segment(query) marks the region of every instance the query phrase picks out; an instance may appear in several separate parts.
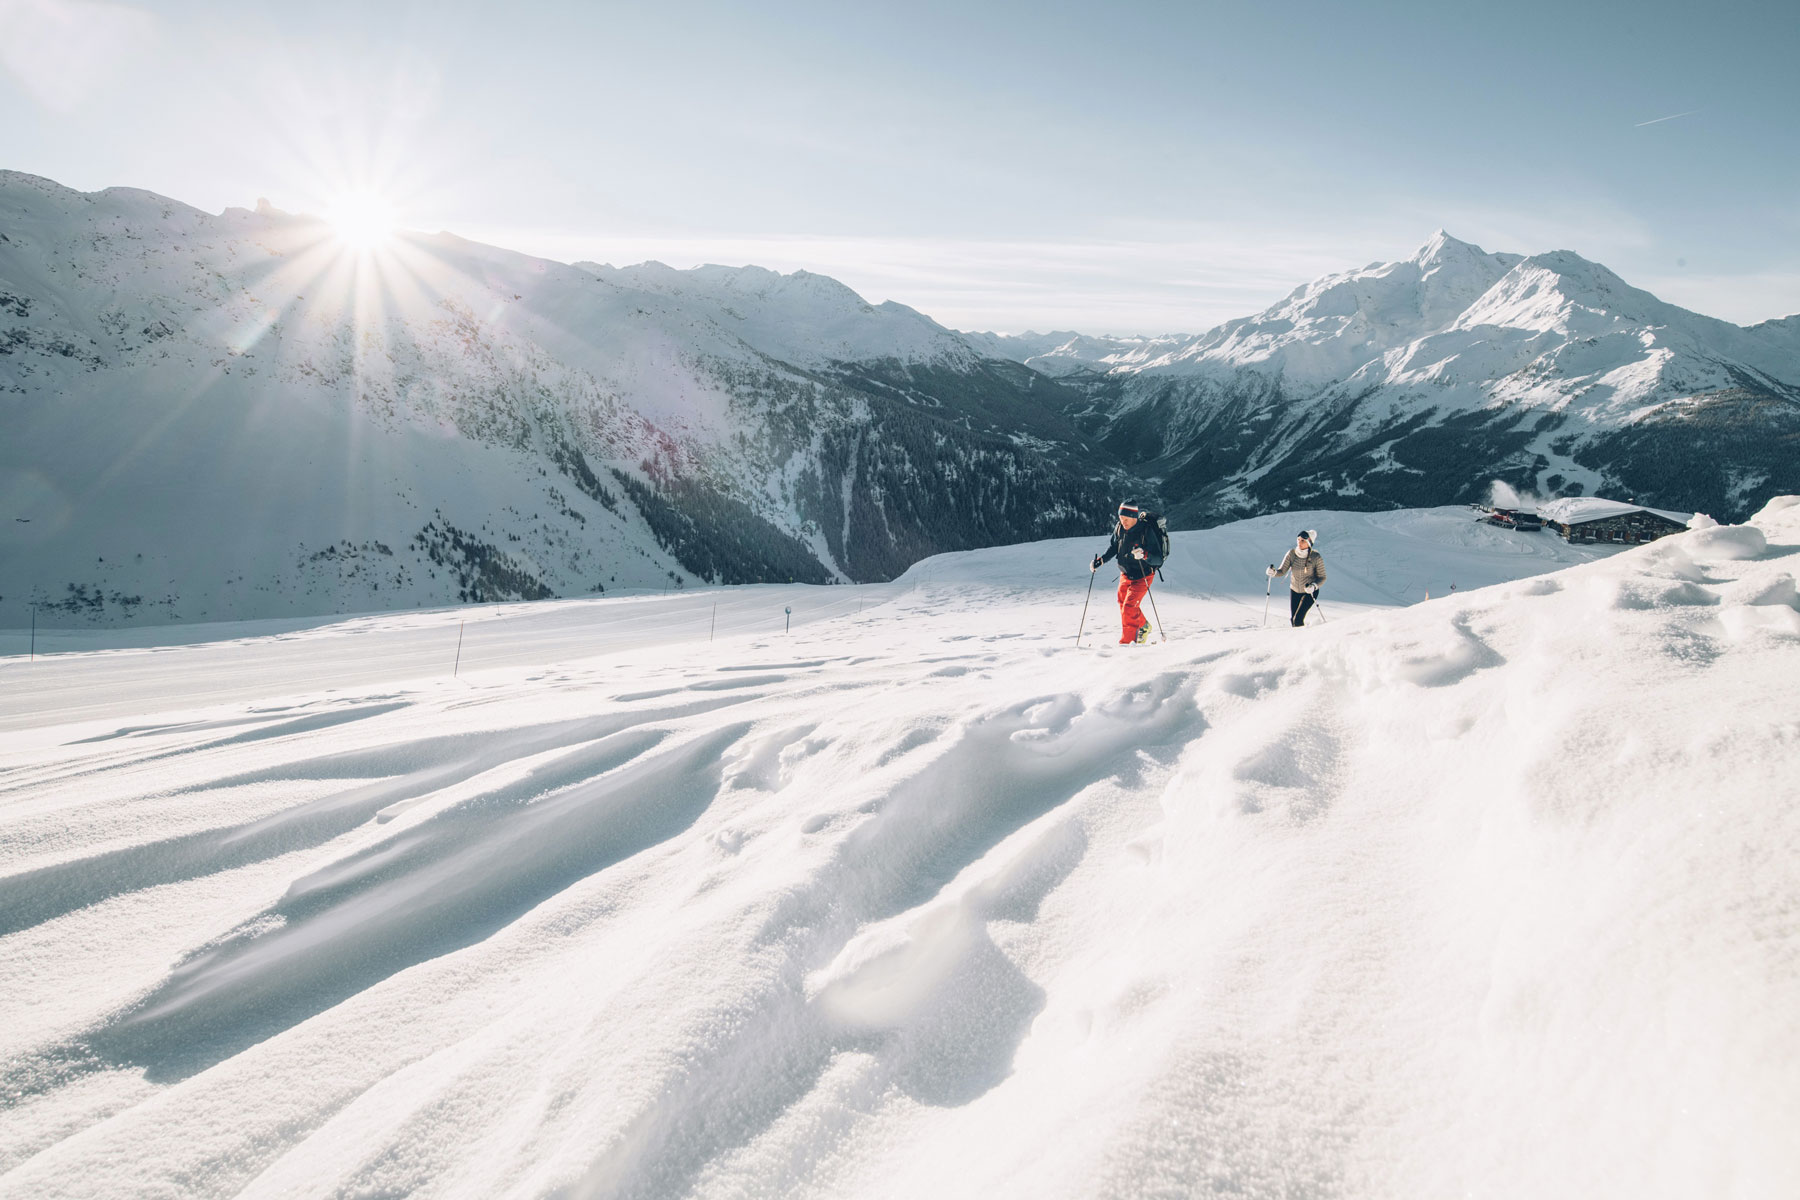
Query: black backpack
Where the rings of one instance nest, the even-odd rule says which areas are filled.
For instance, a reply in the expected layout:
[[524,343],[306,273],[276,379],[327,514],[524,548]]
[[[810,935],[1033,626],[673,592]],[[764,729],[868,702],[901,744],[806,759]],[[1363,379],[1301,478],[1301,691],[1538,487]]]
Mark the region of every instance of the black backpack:
[[[1150,564],[1156,570],[1160,579],[1162,566],[1171,553],[1172,544],[1166,518],[1158,513],[1146,511],[1141,513],[1140,520],[1151,524],[1156,533],[1157,557],[1156,561]],[[1116,519],[1112,535],[1116,539],[1122,534],[1122,525]]]

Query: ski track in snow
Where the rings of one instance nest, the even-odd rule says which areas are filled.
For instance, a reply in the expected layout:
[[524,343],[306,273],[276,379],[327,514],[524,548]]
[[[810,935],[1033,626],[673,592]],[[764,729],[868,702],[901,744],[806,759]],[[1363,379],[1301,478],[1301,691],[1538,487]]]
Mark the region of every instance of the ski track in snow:
[[[675,620],[660,639],[624,647],[534,605],[482,610],[457,679],[410,656],[445,616],[402,614],[304,634],[305,660],[272,637],[0,659],[0,1029],[0,1196],[1427,1196],[1786,1196],[1800,1186],[1800,1030],[1800,725],[1790,704],[1800,657],[1800,505],[1774,503],[1750,526],[1705,528],[1610,557],[1468,525],[1467,513],[1296,514],[1181,536],[1159,599],[1175,640],[1121,648],[1112,598],[1097,586],[1082,649],[1072,639],[1087,541],[938,557],[883,588],[724,590],[716,642]],[[1323,624],[1296,632],[1243,585],[1302,523],[1319,526],[1329,571]],[[1463,576],[1456,594],[1395,610],[1448,562]],[[780,606],[803,610],[792,634],[769,631]]]

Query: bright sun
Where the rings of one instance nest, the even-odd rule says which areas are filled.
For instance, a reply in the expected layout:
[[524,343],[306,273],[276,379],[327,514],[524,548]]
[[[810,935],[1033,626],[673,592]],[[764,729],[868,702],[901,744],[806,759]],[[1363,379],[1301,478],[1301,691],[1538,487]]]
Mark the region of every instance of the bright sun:
[[353,192],[340,195],[327,206],[324,215],[338,239],[353,249],[367,251],[376,249],[393,236],[396,216],[393,206],[380,196],[369,192]]

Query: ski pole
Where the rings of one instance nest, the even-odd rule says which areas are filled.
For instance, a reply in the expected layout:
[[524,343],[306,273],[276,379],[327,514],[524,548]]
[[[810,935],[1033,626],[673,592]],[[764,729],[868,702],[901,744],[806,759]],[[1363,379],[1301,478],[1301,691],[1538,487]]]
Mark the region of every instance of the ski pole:
[[1319,615],[1321,624],[1328,623],[1322,610],[1322,607],[1315,593],[1311,609]]
[[1090,569],[1090,583],[1084,603],[1081,621],[1081,625],[1078,629],[1077,645],[1078,647],[1085,628],[1085,615],[1091,600],[1091,593],[1097,569]]
[[[1263,627],[1266,627],[1267,618],[1270,601],[1272,594],[1272,582],[1273,576],[1271,573],[1267,578],[1265,593],[1265,608],[1263,614],[1262,623]],[[1269,564],[1269,571],[1273,573],[1273,564]]]
[[1146,597],[1150,600],[1157,627],[1161,634],[1161,641],[1166,643],[1167,639],[1166,629],[1160,619],[1160,615],[1154,602],[1153,588],[1146,591]]

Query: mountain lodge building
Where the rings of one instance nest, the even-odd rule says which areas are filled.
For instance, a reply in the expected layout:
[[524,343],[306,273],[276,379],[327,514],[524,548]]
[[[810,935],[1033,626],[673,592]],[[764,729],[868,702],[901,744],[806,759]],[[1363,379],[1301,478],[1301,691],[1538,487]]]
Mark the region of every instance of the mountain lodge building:
[[1654,509],[1599,497],[1565,497],[1541,505],[1537,511],[1544,521],[1571,543],[1641,543],[1686,530],[1691,514]]

